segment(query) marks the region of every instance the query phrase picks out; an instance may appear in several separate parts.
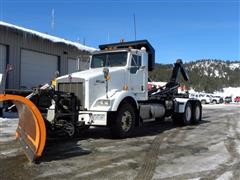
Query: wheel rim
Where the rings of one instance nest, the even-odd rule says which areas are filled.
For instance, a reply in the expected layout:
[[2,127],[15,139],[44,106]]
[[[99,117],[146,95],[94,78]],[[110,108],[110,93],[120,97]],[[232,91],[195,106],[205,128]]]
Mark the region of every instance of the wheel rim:
[[121,122],[122,130],[126,132],[129,131],[132,125],[132,116],[130,112],[128,111],[127,111],[123,113]]
[[197,105],[195,109],[195,120],[198,121],[199,121],[200,117],[200,107]]
[[190,122],[191,118],[191,107],[189,106],[187,106],[186,111],[186,121],[189,122]]

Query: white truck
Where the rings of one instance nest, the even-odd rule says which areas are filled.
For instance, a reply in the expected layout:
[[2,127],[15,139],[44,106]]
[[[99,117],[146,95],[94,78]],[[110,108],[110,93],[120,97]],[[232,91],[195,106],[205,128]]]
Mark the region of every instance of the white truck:
[[100,50],[95,52],[91,55],[90,66],[88,70],[77,72],[57,78],[56,81],[56,86],[54,90],[48,90],[40,91],[32,100],[38,107],[45,119],[47,126],[48,134],[55,133],[64,134],[69,136],[73,136],[82,128],[86,128],[90,126],[106,126],[110,128],[113,136],[119,138],[129,137],[132,133],[134,128],[143,124],[144,122],[162,119],[171,116],[174,123],[186,125],[193,123],[198,123],[202,117],[202,109],[201,102],[196,99],[192,99],[185,95],[177,94],[177,88],[179,87],[178,78],[180,71],[186,81],[188,76],[182,65],[182,61],[178,59],[175,64],[171,78],[165,87],[153,89],[148,92],[148,72],[153,69],[155,61],[155,50],[147,40],[139,40],[141,41],[124,42],[112,44],[99,45]]

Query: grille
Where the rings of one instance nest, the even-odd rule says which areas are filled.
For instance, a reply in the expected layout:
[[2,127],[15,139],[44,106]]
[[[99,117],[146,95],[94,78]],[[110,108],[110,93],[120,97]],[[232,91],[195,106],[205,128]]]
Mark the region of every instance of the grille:
[[58,83],[58,90],[62,92],[75,93],[73,94],[77,97],[78,103],[78,104],[80,107],[84,107],[84,83],[82,82],[76,82],[78,83],[72,82],[74,83]]

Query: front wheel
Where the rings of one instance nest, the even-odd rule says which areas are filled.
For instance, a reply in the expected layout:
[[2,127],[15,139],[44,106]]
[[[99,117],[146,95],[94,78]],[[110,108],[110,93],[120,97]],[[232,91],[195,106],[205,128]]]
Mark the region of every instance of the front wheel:
[[215,100],[212,101],[213,104],[217,104],[217,101]]
[[117,138],[125,138],[130,136],[131,135],[135,125],[136,116],[134,107],[129,103],[123,103],[119,108],[115,116],[114,122],[110,125],[112,135]]
[[201,100],[201,104],[206,104],[206,100]]

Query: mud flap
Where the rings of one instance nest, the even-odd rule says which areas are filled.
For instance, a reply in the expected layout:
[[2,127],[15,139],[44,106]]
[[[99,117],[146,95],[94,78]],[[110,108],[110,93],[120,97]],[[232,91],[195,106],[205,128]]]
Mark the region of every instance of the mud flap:
[[45,146],[46,140],[46,129],[44,120],[40,112],[36,106],[28,99],[25,98],[21,96],[4,94],[0,94],[0,102],[9,100],[13,102],[16,106],[18,111],[19,119],[19,123],[16,132],[16,137],[19,141],[24,150],[25,153],[28,159],[32,162],[39,158],[41,156]]

